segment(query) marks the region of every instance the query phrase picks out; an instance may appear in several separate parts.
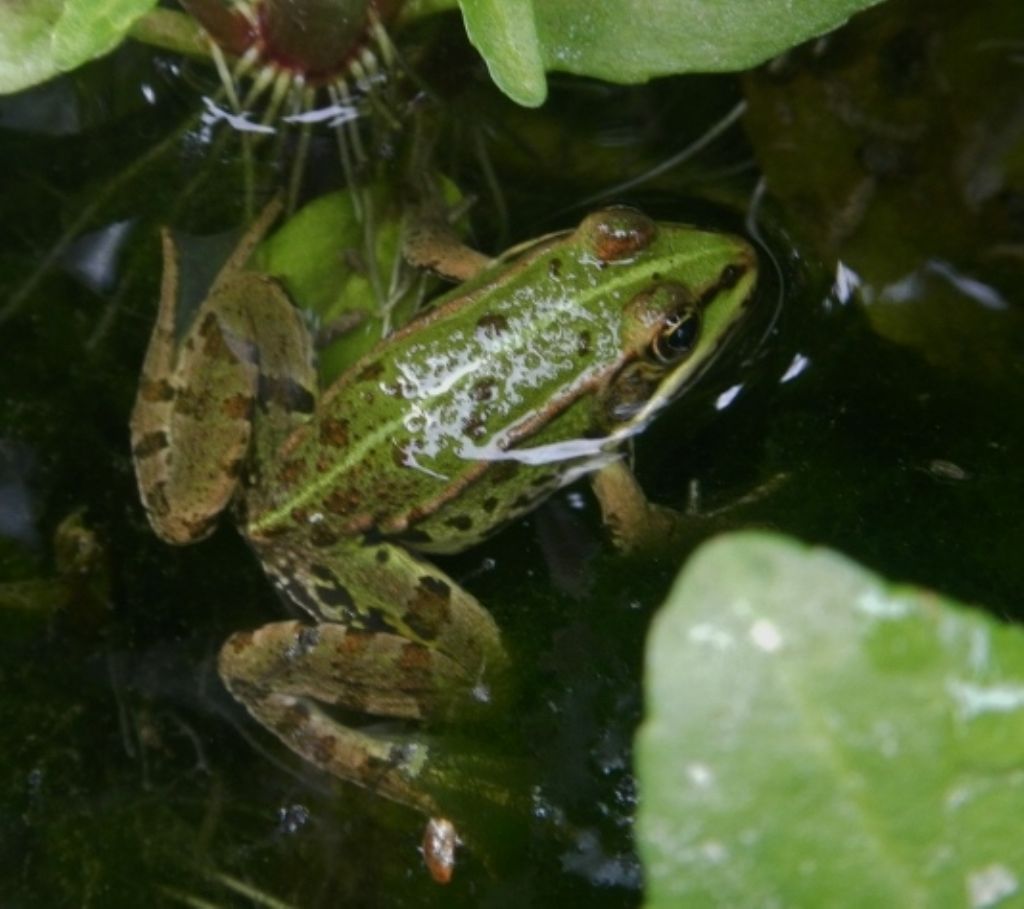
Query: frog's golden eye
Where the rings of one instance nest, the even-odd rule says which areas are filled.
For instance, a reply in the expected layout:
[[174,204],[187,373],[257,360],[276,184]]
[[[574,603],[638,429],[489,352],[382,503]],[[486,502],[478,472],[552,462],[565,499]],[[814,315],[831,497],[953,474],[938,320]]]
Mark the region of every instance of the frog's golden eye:
[[667,315],[659,331],[652,340],[650,348],[655,359],[662,363],[669,364],[677,362],[692,352],[696,346],[700,333],[701,322],[699,312],[695,309],[684,309]]

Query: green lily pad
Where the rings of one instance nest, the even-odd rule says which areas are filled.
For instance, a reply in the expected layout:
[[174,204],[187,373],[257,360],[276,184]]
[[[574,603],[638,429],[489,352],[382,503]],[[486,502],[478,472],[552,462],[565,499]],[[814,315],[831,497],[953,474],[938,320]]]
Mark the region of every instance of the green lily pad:
[[47,80],[111,51],[119,44],[135,20],[155,6],[157,0],[12,0],[2,3],[0,18],[0,93],[12,93]]
[[[317,363],[322,384],[326,385],[394,329],[407,323],[439,281],[406,265],[402,257],[403,220],[408,212],[399,192],[387,183],[379,182],[362,189],[362,206],[373,212],[372,243],[368,241],[361,210],[353,194],[342,190],[317,198],[296,213],[258,248],[249,265],[252,269],[270,274],[282,281],[292,299],[322,329]],[[462,196],[451,181],[439,177],[439,189],[444,203],[453,207]],[[467,222],[462,218],[455,228],[464,232]]]
[[838,27],[857,11],[873,5],[880,0],[649,0],[639,3],[612,2],[596,3],[591,0],[459,0],[469,37],[484,58],[496,84],[515,101],[526,106],[539,106],[546,97],[545,70],[563,71],[623,83],[639,83],[659,76],[687,72],[732,71],[754,66],[799,43]]
[[720,538],[703,547],[687,565],[651,631],[647,668],[647,717],[637,739],[637,771],[640,788],[639,844],[647,875],[648,906],[1020,906],[1024,851],[1020,828],[1024,796],[1024,634],[923,590],[894,586],[838,554],[766,534],[746,533]]
[[322,380],[326,383],[373,346],[390,329],[389,314],[404,322],[418,303],[417,286],[412,284],[395,297],[378,298],[373,286],[389,284],[400,249],[401,210],[387,186],[379,185],[367,191],[366,197],[377,213],[373,260],[368,259],[363,227],[352,194],[340,191],[317,198],[294,215],[257,250],[249,267],[279,277],[298,306],[310,314],[318,325],[337,335],[332,343],[320,351],[319,362]]

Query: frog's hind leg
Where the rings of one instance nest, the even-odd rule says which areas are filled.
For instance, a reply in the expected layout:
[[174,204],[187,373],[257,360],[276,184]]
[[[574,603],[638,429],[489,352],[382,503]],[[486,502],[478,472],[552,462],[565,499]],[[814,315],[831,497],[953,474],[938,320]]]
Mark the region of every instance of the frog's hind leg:
[[345,585],[365,595],[350,595],[328,563],[296,564],[297,555],[278,550],[263,553],[269,572],[283,591],[310,611],[332,620],[313,625],[284,621],[232,636],[221,649],[219,669],[226,685],[254,717],[297,753],[332,775],[372,788],[391,798],[434,814],[434,795],[448,796],[453,789],[454,767],[485,759],[467,750],[445,760],[416,721],[396,731],[383,732],[377,727],[355,726],[324,711],[320,705],[331,705],[365,717],[452,722],[495,710],[504,697],[506,659],[494,621],[478,602],[438,569],[389,544],[348,546],[343,567]]
[[[233,497],[254,440],[258,451],[269,448],[293,426],[297,418],[306,419],[315,405],[316,384],[308,332],[281,287],[269,277],[245,271],[221,272],[181,343],[177,344],[175,328],[178,281],[177,252],[170,234],[162,233],[165,267],[158,318],[147,352],[131,421],[132,446],[141,496],[154,531],[168,542],[182,544],[200,539],[211,531],[216,518]],[[232,261],[243,261],[251,251],[253,237],[247,236]]]
[[220,655],[220,673],[231,691],[261,723],[298,754],[335,777],[369,788],[387,797],[434,815],[440,811],[433,794],[441,780],[431,780],[437,773],[429,738],[417,727],[384,730],[380,726],[359,728],[344,724],[326,712],[319,704],[331,704],[366,715],[419,721],[442,709],[438,695],[464,682],[460,668],[441,654],[392,634],[354,630],[333,624],[312,626],[290,621],[270,624],[250,633],[236,633],[225,644]]

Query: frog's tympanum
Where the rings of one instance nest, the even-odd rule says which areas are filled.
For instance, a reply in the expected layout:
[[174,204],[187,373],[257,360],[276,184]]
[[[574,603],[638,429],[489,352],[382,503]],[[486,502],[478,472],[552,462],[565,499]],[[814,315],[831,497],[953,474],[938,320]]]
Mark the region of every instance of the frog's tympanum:
[[618,544],[628,548],[671,513],[646,504],[622,458],[622,447],[716,355],[750,298],[757,271],[754,250],[734,236],[653,220],[631,209],[611,208],[586,216],[577,229],[521,245],[495,260],[463,255],[427,250],[422,235],[409,247],[439,272],[461,275],[466,280],[351,366],[329,388],[318,389],[312,338],[299,312],[273,277],[243,270],[245,263],[278,212],[271,206],[261,215],[218,276],[187,331],[178,338],[175,317],[178,277],[176,247],[165,233],[162,295],[132,418],[132,441],[139,486],[150,521],[161,538],[177,545],[202,539],[228,505],[275,587],[309,616],[307,621],[282,621],[232,635],[220,652],[220,672],[227,686],[255,718],[299,754],[329,773],[437,815],[436,763],[420,724],[403,724],[401,734],[371,725],[346,725],[323,708],[376,717],[449,722],[489,708],[508,662],[496,622],[471,594],[425,558],[465,550],[531,509],[566,483],[589,473]]

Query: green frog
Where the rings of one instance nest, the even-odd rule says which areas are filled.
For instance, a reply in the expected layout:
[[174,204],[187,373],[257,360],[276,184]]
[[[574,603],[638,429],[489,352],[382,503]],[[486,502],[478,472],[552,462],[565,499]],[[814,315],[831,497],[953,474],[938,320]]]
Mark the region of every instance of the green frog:
[[158,315],[145,360],[131,423],[133,454],[143,503],[156,534],[172,544],[190,543],[205,537],[228,506],[275,587],[309,616],[307,621],[280,621],[230,636],[219,655],[219,672],[230,691],[263,726],[320,769],[436,816],[443,812],[437,796],[447,783],[421,723],[353,725],[326,711],[410,721],[456,721],[496,708],[508,662],[498,626],[474,596],[428,560],[429,554],[462,552],[531,510],[565,484],[589,474],[617,544],[626,549],[666,532],[673,515],[646,502],[622,456],[627,443],[713,359],[744,312],[756,280],[756,253],[739,237],[654,220],[631,208],[610,208],[587,215],[576,229],[539,238],[491,259],[445,240],[439,231],[411,230],[405,247],[411,260],[463,281],[356,361],[326,389],[318,389],[313,336],[283,288],[273,277],[244,269],[248,259],[279,213],[273,204],[258,217],[218,276],[183,336],[176,327],[177,251],[168,233],[163,234],[164,273]]

